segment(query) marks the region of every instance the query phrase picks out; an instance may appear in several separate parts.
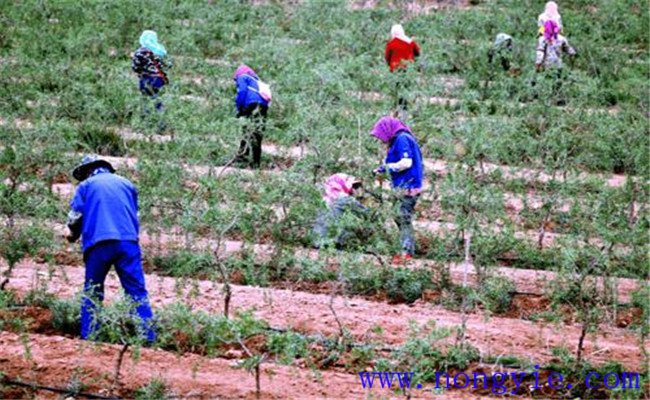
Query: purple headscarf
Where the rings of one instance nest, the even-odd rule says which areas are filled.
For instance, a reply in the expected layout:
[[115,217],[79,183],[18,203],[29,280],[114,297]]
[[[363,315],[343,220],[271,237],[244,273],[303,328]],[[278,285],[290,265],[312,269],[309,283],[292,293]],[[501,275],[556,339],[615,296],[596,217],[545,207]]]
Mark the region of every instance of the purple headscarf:
[[398,119],[390,116],[383,117],[376,123],[371,132],[371,135],[375,137],[385,143],[387,143],[391,141],[399,131],[404,130],[412,135],[411,129],[408,126]]
[[560,29],[558,25],[555,21],[551,20],[549,20],[544,23],[544,36],[546,40],[552,43],[557,37],[560,31]]
[[258,77],[254,70],[248,66],[244,64],[241,64],[236,70],[234,74],[233,79],[236,80],[239,76],[244,75],[250,75],[256,78],[258,78]]

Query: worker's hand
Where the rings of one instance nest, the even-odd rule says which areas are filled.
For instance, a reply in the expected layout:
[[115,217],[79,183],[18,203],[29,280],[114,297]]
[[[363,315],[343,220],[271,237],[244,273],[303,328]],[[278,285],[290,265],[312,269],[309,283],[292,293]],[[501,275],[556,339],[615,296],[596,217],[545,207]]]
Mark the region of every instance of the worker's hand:
[[381,175],[385,174],[386,170],[384,166],[380,166],[372,171],[374,175]]

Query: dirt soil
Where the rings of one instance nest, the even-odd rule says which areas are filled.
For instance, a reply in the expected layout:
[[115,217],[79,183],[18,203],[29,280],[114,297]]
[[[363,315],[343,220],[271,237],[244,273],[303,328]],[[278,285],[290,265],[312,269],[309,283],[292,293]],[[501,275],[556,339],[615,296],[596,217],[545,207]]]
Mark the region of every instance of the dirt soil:
[[[470,314],[467,321],[467,333],[470,342],[479,349],[484,356],[512,355],[536,362],[546,362],[552,359],[552,347],[566,346],[573,352],[580,336],[580,325],[553,324],[502,317],[489,317],[479,314]],[[394,305],[357,298],[336,297],[334,306],[340,320],[360,342],[374,337],[389,345],[403,344],[408,335],[409,320],[424,326],[428,321],[435,321],[437,326],[454,328],[462,324],[462,315],[421,300],[409,305],[402,304]],[[253,310],[256,316],[269,322],[272,327],[288,328],[307,333],[335,334],[338,330],[336,322],[328,307],[330,299],[328,295],[246,286],[232,285],[231,310]],[[147,275],[147,285],[154,307],[181,301],[195,308],[219,314],[224,306],[221,285],[208,281],[185,280]],[[595,364],[602,364],[616,359],[631,370],[638,370],[643,363],[637,337],[633,331],[603,325],[594,333],[589,334],[585,341],[585,357]],[[47,291],[61,298],[71,298],[82,287],[84,268],[57,266],[48,281],[48,266],[31,263],[19,264],[9,284],[9,288],[23,294],[31,289],[41,287],[47,282]],[[106,283],[107,299],[114,298],[120,286],[115,274],[111,273]],[[375,332],[378,326],[384,331],[380,338]]]
[[[427,14],[432,11],[443,9],[467,9],[471,7],[469,0],[416,0],[402,6],[409,12],[415,14]],[[349,8],[353,10],[372,9],[380,7],[380,2],[377,0],[349,0],[348,2]],[[400,2],[394,1],[396,2],[390,2],[388,6],[391,8],[400,8]]]
[[[41,385],[64,387],[74,380],[80,380],[89,386],[84,391],[105,396],[112,395],[133,396],[134,390],[148,384],[153,378],[162,379],[173,393],[184,398],[255,399],[255,380],[245,369],[236,368],[238,362],[219,358],[210,359],[191,354],[178,355],[160,350],[142,349],[136,361],[130,356],[125,357],[121,372],[121,384],[111,394],[115,365],[121,345],[96,344],[62,337],[31,334],[27,336],[31,356],[26,357],[24,342],[19,335],[9,332],[0,332],[0,363],[5,374],[13,379],[19,378],[27,382],[37,382]],[[319,371],[317,375],[308,369],[268,364],[262,364],[261,398],[268,399],[366,398],[371,392],[361,388],[358,376],[337,372]],[[445,393],[445,398],[456,399],[479,398],[470,394],[456,391]],[[395,396],[391,391],[372,388],[372,396]],[[430,394],[414,392],[415,398],[430,397]]]
[[[513,281],[518,292],[543,295],[548,284],[554,280],[556,274],[551,271],[501,267],[492,266],[489,270],[499,275],[507,277]],[[144,249],[148,249],[150,254],[164,254],[178,248],[183,248],[185,237],[180,228],[154,234],[150,234],[146,231],[141,231],[140,242]],[[422,259],[415,259],[405,267],[412,268],[425,268],[437,271],[447,267],[452,281],[458,284],[463,281],[463,277],[466,269],[464,263],[455,263],[441,264],[433,261]],[[616,282],[619,302],[626,303],[630,301],[632,293],[645,283],[639,280],[623,278],[618,278]],[[67,246],[66,252],[56,254],[56,263],[66,265],[80,265],[77,245]],[[265,244],[256,244],[249,246],[255,254],[255,262],[267,262],[274,251],[273,245]],[[246,247],[244,242],[233,240],[224,240],[220,247],[223,251],[223,257],[229,257],[236,254]],[[194,250],[213,248],[216,244],[215,240],[200,238],[194,238],[193,245]],[[296,255],[304,258],[319,259],[319,253],[315,250],[296,248]],[[467,271],[470,284],[475,284],[476,275],[474,265],[469,265]],[[67,228],[62,224],[53,224],[52,229],[60,235],[64,235]],[[362,260],[370,262],[377,262],[376,258],[361,254],[359,256]],[[603,279],[595,276],[598,285],[602,287]],[[437,223],[438,229],[442,225]]]

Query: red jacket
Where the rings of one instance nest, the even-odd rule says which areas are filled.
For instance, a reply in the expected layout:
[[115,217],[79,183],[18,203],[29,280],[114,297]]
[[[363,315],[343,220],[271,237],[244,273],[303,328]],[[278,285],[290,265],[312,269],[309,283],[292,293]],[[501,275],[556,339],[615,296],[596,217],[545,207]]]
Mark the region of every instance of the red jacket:
[[403,68],[407,65],[402,61],[406,60],[413,61],[420,53],[420,48],[414,40],[409,43],[397,38],[394,38],[387,43],[385,51],[385,59],[392,73],[396,68]]

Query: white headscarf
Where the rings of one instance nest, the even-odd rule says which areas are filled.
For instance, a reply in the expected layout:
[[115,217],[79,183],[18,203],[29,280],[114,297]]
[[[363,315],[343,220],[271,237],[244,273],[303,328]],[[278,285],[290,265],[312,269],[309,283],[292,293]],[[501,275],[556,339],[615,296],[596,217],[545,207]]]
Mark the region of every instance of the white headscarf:
[[411,43],[412,39],[409,37],[405,35],[404,29],[402,25],[400,24],[396,24],[392,26],[391,31],[391,35],[392,39],[397,38],[407,43]]

